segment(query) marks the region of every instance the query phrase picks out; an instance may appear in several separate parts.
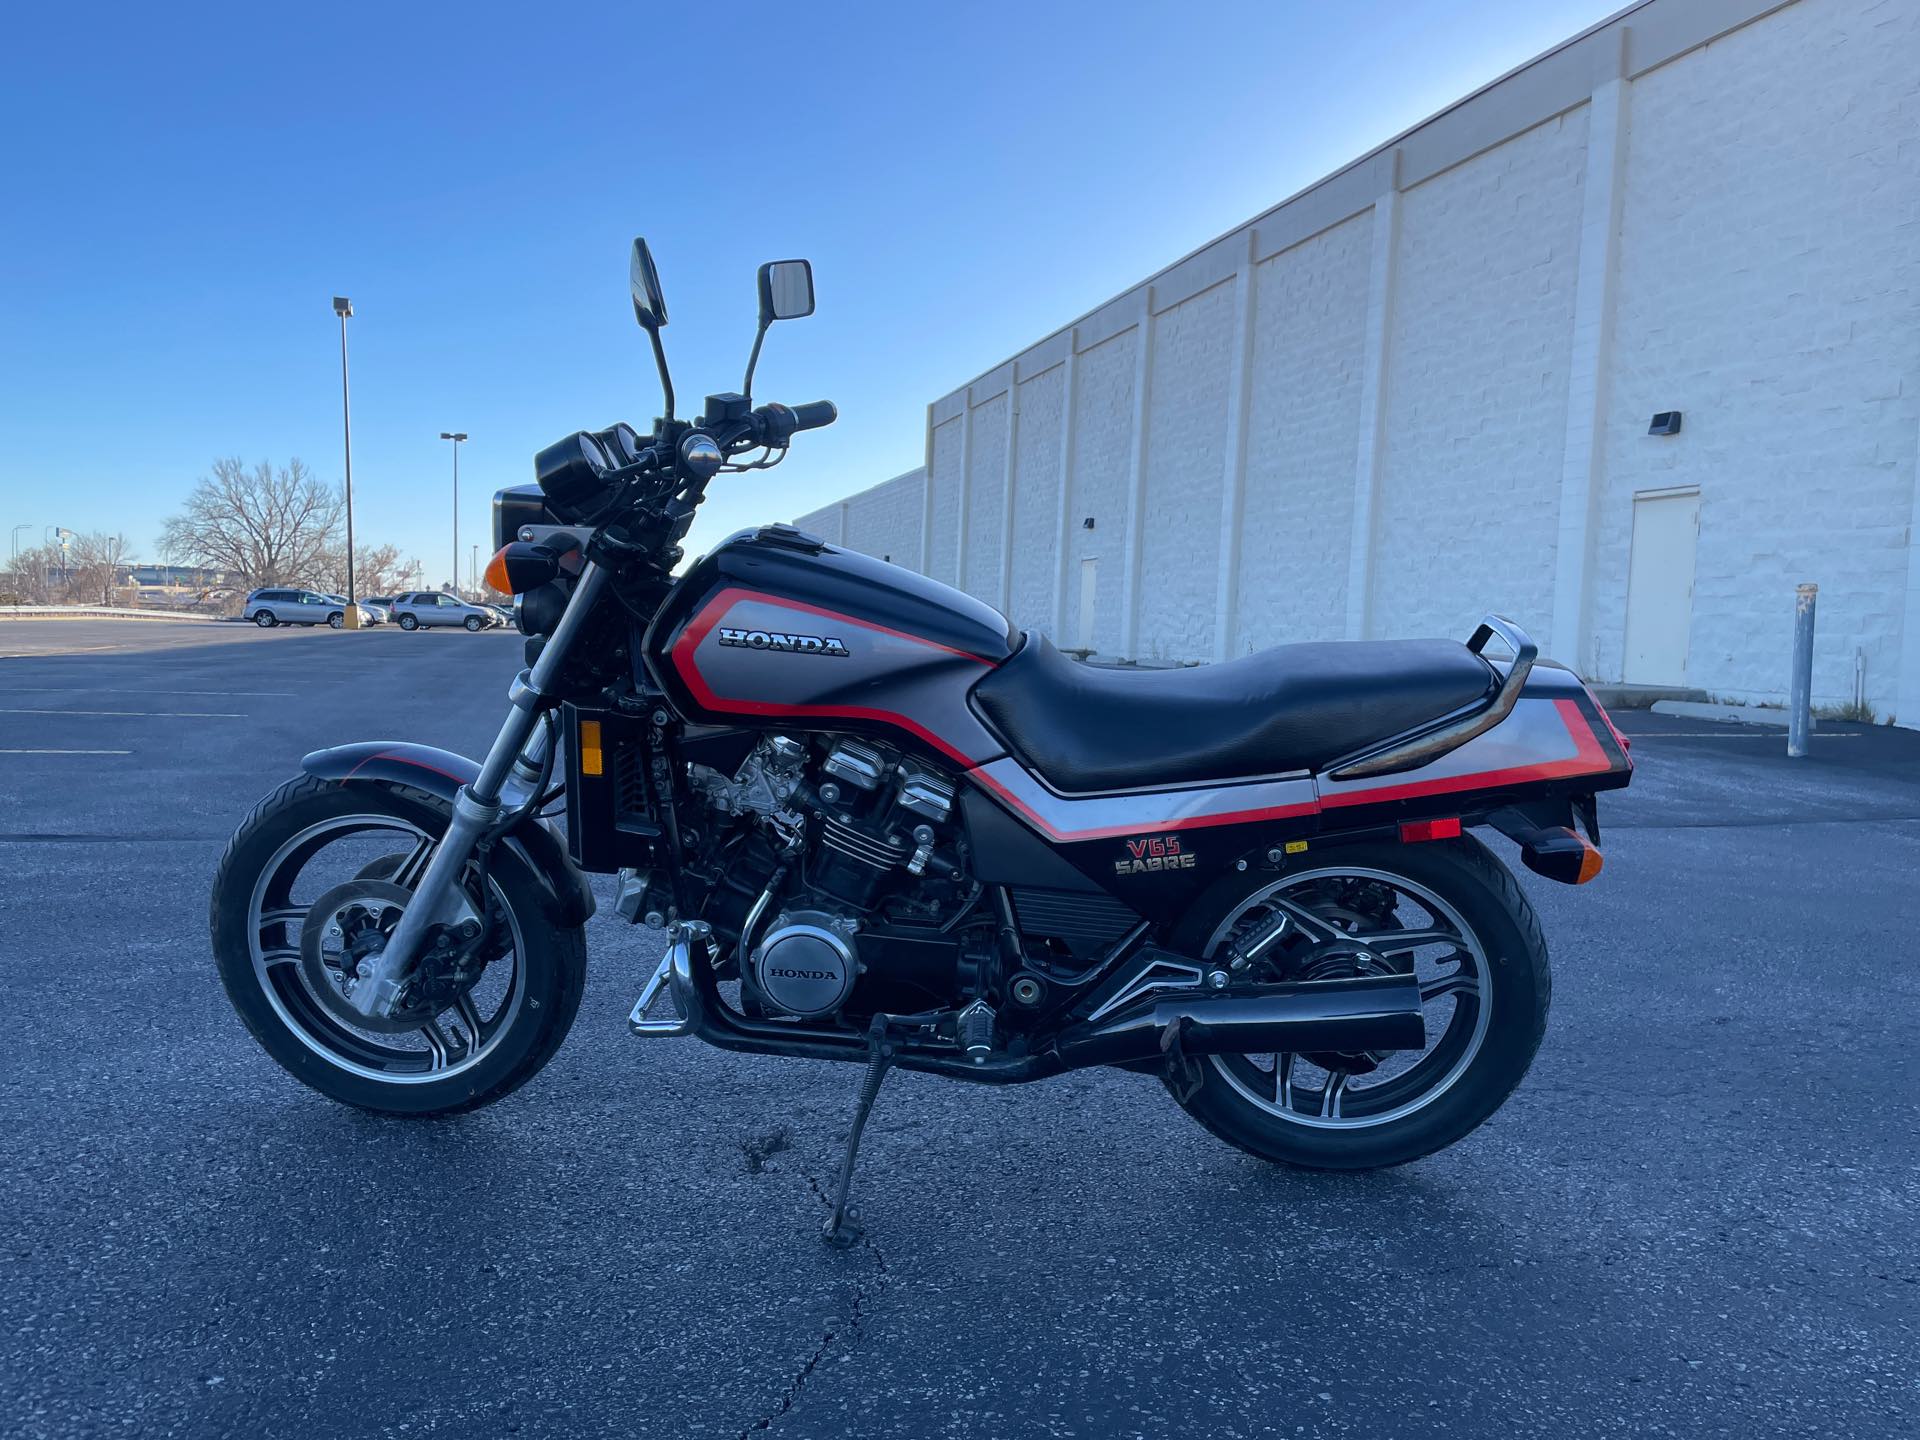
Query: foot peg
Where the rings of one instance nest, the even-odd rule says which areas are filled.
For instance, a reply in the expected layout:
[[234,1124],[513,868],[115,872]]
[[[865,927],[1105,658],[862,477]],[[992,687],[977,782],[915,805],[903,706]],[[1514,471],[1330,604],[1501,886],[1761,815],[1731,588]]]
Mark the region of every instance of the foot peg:
[[848,1207],[852,1176],[859,1145],[875,1100],[893,1060],[894,1048],[886,1036],[884,1019],[876,1017],[869,1031],[869,1059],[839,1175],[830,1216],[824,1228],[823,1237],[827,1244],[839,1249],[847,1249],[858,1243],[864,1231],[857,1217]]
[[[694,948],[709,945],[710,929],[703,921],[678,922],[669,930],[669,948],[637,999],[628,1019],[632,1034],[645,1037],[675,1037],[695,1033],[699,1028],[703,1009],[693,977]],[[658,1002],[663,990],[667,991],[675,1014],[652,1019],[648,1013]]]

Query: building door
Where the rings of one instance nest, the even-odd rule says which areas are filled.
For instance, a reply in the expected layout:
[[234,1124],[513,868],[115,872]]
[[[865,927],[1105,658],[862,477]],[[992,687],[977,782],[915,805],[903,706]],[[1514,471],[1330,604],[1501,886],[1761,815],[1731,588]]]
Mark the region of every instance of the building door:
[[1096,611],[1098,557],[1089,557],[1082,560],[1077,649],[1092,652]]
[[1682,685],[1686,683],[1698,521],[1698,491],[1638,495],[1634,499],[1623,673],[1624,682],[1653,685]]

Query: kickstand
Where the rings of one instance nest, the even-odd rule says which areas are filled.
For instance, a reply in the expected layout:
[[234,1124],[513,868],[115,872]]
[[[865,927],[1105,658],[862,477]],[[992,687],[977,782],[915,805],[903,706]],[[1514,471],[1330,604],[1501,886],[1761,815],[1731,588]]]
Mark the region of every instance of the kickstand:
[[886,1039],[885,1020],[876,1016],[869,1031],[869,1059],[840,1171],[831,1215],[824,1228],[823,1237],[828,1244],[843,1250],[857,1244],[863,1232],[858,1216],[847,1207],[856,1157],[864,1129],[883,1081],[892,1064],[894,1048]]
[[1198,1062],[1185,1052],[1183,1032],[1188,1020],[1181,1016],[1163,1031],[1161,1047],[1166,1057],[1165,1074],[1170,1087],[1178,1100],[1183,1103],[1191,1099],[1203,1083],[1204,1077]]

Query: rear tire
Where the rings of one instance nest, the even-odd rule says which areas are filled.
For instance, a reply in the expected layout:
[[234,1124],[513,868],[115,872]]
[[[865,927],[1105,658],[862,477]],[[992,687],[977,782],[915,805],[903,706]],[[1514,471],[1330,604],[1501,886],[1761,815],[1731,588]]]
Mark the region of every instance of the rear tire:
[[[541,881],[511,847],[496,847],[490,869],[495,899],[511,917],[513,977],[493,1021],[484,1023],[445,1074],[428,1065],[425,1051],[400,1047],[418,1044],[406,1035],[366,1037],[327,1019],[325,1007],[312,1003],[297,963],[262,961],[266,933],[282,948],[292,941],[291,931],[261,927],[263,897],[272,892],[275,870],[311,836],[325,836],[346,822],[342,835],[384,830],[383,821],[418,845],[445,833],[447,808],[417,792],[334,782],[303,775],[267,795],[240,825],[221,858],[212,892],[210,920],[216,965],[229,998],[247,1029],[276,1062],[302,1083],[338,1101],[380,1114],[427,1116],[465,1112],[490,1104],[523,1085],[551,1059],[573,1023],[584,986],[586,962],[583,928],[554,928],[543,907]],[[286,905],[291,895],[266,904]],[[356,833],[353,823],[373,822]],[[503,954],[488,969],[507,963]]]
[[484,623],[478,616],[468,616],[464,622],[464,628],[471,633],[478,633],[483,627]]
[[405,631],[411,632],[418,628],[418,620],[412,614],[403,614],[398,621],[399,627]]
[[260,628],[273,628],[277,622],[271,611],[263,608],[255,613],[252,618],[253,622]]
[[[1200,1087],[1179,1103],[1217,1137],[1260,1158],[1306,1170],[1362,1170],[1394,1166],[1420,1158],[1463,1139],[1496,1111],[1524,1078],[1544,1034],[1552,989],[1547,950],[1537,916],[1508,871],[1478,840],[1466,838],[1445,842],[1331,847],[1280,877],[1250,873],[1237,896],[1182,924],[1182,951],[1205,954],[1214,933],[1264,890],[1299,877],[1355,869],[1402,878],[1450,907],[1485,957],[1474,993],[1484,998],[1485,1019],[1464,1042],[1453,1038],[1462,1000],[1429,1003],[1429,1049],[1413,1064],[1432,1063],[1432,1078],[1370,1117],[1331,1124],[1314,1110],[1317,1093],[1286,1080],[1287,1101],[1282,1104],[1279,1060],[1267,1085],[1273,1101],[1258,1098],[1259,1074],[1246,1057],[1211,1057],[1200,1062]],[[1440,1062],[1444,1048],[1457,1044],[1466,1064],[1447,1069]],[[1445,1032],[1434,1036],[1436,1005],[1453,1006]],[[1349,1097],[1365,1097],[1367,1088],[1346,1091]]]

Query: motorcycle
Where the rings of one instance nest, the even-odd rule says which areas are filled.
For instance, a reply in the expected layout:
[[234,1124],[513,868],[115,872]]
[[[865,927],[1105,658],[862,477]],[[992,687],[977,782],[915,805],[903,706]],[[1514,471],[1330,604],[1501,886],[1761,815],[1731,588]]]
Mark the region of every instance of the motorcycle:
[[662,336],[667,309],[648,246],[634,242],[631,298],[661,375],[665,414],[645,436],[626,424],[570,436],[535,457],[536,483],[496,494],[490,584],[511,595],[527,652],[504,723],[482,761],[396,740],[316,751],[243,821],[222,858],[211,898],[212,942],[227,995],[261,1046],[292,1075],[338,1101],[387,1114],[444,1115],[495,1103],[538,1073],[566,1036],[582,996],[590,874],[611,875],[618,919],[664,931],[665,952],[630,1012],[633,1035],[866,1066],[825,1235],[843,1246],[859,1232],[847,1201],[859,1140],[883,1079],[894,1067],[996,1085],[1100,1066],[1157,1076],[1185,1111],[1221,1139],[1266,1160],[1323,1171],[1400,1165],[1460,1140],[1492,1114],[1521,1081],[1544,1034],[1550,986],[1546,944],[1534,908],[1481,836],[1503,836],[1536,874],[1578,885],[1600,873],[1597,794],[1630,782],[1629,746],[1585,686],[1507,619],[1489,614],[1468,639],[1287,644],[1209,667],[1157,670],[1089,666],[959,590],[777,523],[735,534],[678,573],[689,526],[711,480],[779,464],[797,435],[836,420],[833,404],[753,404],[753,374],[770,324],[814,311],[810,263],[777,261],[759,269],[759,322],[741,391],[707,396],[698,419],[678,420]]

